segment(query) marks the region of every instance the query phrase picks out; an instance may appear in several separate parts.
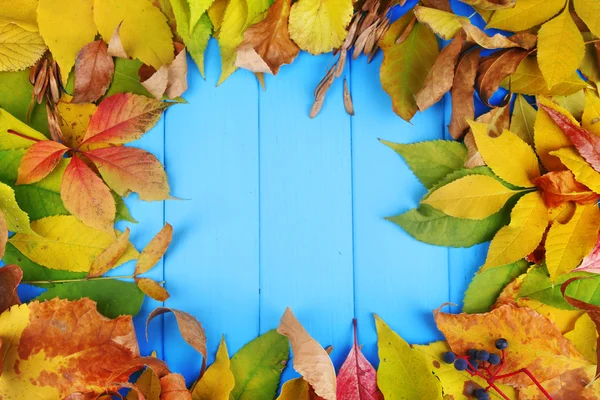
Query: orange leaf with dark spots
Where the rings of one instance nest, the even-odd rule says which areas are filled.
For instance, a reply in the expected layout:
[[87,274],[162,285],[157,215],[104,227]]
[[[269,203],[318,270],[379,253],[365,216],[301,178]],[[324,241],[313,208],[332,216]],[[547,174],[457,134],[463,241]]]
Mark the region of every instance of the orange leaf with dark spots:
[[48,139],[43,141],[38,141],[28,148],[23,157],[20,165],[18,169],[17,185],[26,184],[31,184],[39,181],[51,173],[58,164],[69,149],[60,143]]
[[145,294],[155,300],[162,302],[166,301],[170,296],[167,290],[155,281],[149,278],[135,278],[135,282],[139,289]]
[[130,231],[128,227],[126,230],[95,259],[90,268],[87,278],[90,278],[100,276],[107,272],[116,265],[117,261],[123,256],[129,247],[129,243]]
[[170,189],[165,171],[155,156],[143,150],[131,147],[117,146],[91,150],[84,154],[92,161],[108,186],[121,196],[126,196],[132,192],[137,192],[141,200],[164,200],[169,198]]
[[166,223],[164,227],[158,232],[144,249],[140,255],[136,264],[134,275],[142,274],[153,268],[156,264],[164,255],[172,239],[173,229],[169,223]]
[[116,210],[115,202],[108,188],[100,178],[76,155],[71,160],[64,172],[61,187],[61,198],[67,210],[85,224],[91,227],[109,232],[114,233],[113,227],[115,218]]
[[[23,277],[23,271],[16,265],[6,265],[0,269],[0,314],[2,313],[14,305],[21,304],[17,291],[17,288]],[[0,373],[1,371],[1,365],[0,367]]]
[[104,95],[111,83],[114,72],[114,63],[112,58],[108,53],[107,46],[102,39],[86,44],[78,53],[75,64],[75,80],[72,103],[85,103],[94,102]]
[[600,196],[584,185],[576,181],[572,172],[568,170],[561,171],[551,171],[533,181],[540,190],[546,204],[550,208],[554,208],[566,202],[571,201],[581,204],[588,204],[597,202]]
[[129,93],[119,93],[104,99],[100,104],[92,117],[80,148],[86,151],[91,144],[101,144],[107,146],[124,144],[138,139],[156,124],[165,109],[174,103],[167,103],[141,95]]

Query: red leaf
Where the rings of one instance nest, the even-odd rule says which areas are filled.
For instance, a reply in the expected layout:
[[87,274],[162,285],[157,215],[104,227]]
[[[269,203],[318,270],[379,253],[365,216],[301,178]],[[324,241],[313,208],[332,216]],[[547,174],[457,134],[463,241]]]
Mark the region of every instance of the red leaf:
[[75,82],[72,103],[80,103],[93,102],[97,100],[105,94],[112,80],[114,72],[114,63],[112,57],[108,54],[107,47],[103,40],[97,40],[86,45],[80,50],[77,56],[75,67]]
[[576,181],[572,172],[567,169],[562,171],[551,171],[533,180],[537,187],[541,189],[541,193],[547,206],[550,208],[556,207],[568,201],[573,201],[579,204],[588,204],[597,202],[600,196],[584,185]]
[[74,156],[65,170],[61,186],[61,195],[65,208],[82,222],[91,227],[109,232],[114,233],[114,228],[113,228],[116,210],[115,202],[108,188],[104,183],[78,156]]
[[598,240],[595,246],[589,254],[583,259],[579,267],[576,268],[575,271],[582,271],[592,273],[600,274],[600,234]]
[[124,144],[138,139],[156,124],[164,110],[173,103],[165,103],[145,96],[128,93],[119,93],[104,99],[100,104],[92,117],[80,148],[86,150],[90,144],[117,145]]
[[353,346],[338,374],[337,379],[337,390],[336,397],[341,400],[384,400],[383,395],[377,386],[376,370],[368,361],[361,352],[357,342],[356,323],[354,319],[354,341]]
[[17,185],[26,184],[31,184],[39,181],[44,178],[53,171],[64,155],[69,149],[60,143],[48,140],[44,140],[35,143],[25,152],[18,170],[18,177],[16,183]]
[[585,129],[576,125],[565,115],[547,106],[537,103],[550,117],[553,121],[565,134],[573,144],[580,154],[590,165],[596,171],[600,172],[600,137],[596,136]]
[[95,164],[108,186],[121,196],[126,196],[131,192],[137,192],[141,200],[163,200],[168,199],[170,190],[166,174],[160,162],[151,154],[143,150],[131,147],[117,146],[92,150],[84,154]]
[[13,305],[21,304],[17,291],[17,288],[23,277],[23,271],[16,265],[6,265],[0,269],[0,314]]

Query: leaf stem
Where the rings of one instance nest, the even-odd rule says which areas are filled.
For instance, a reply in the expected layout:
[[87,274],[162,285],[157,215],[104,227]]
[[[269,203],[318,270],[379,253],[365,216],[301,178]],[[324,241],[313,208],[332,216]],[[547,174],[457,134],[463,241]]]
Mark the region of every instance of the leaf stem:
[[20,137],[24,139],[30,140],[35,142],[39,142],[41,140],[34,138],[33,138],[15,131],[11,129],[8,129],[7,132],[16,136]]
[[520,368],[522,369],[502,375],[498,375],[494,378],[499,379],[505,378],[516,375],[520,373],[525,373],[534,383],[538,388],[548,399],[552,400],[552,398],[550,394],[544,389],[540,383],[527,368]]
[[132,274],[127,276],[104,276],[88,278],[65,279],[61,280],[47,280],[25,281],[20,282],[26,284],[50,284],[59,283],[80,282],[84,281],[103,280],[126,279],[133,279],[134,277]]

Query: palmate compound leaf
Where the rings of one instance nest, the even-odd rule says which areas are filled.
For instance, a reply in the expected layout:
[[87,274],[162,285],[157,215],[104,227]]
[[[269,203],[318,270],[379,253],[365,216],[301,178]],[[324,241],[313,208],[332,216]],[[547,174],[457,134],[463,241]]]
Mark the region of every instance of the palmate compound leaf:
[[380,79],[383,88],[391,98],[394,112],[406,121],[410,120],[418,110],[414,96],[421,90],[429,71],[434,64],[439,53],[436,36],[426,26],[416,22],[407,38],[401,44],[396,44],[396,40],[404,31],[412,19],[412,13],[408,12],[407,14],[392,24],[381,41],[380,45],[384,55],[380,70]]
[[31,184],[41,180],[50,174],[63,158],[64,154],[70,149],[62,144],[51,140],[44,140],[36,142],[30,147],[26,151],[22,159],[18,169],[18,177],[16,183],[17,185],[26,184]]
[[489,22],[487,28],[503,29],[515,32],[525,30],[546,21],[558,13],[564,6],[567,0],[520,0],[516,2],[515,7],[496,11]]
[[[504,305],[490,312],[482,314],[448,314],[435,310],[434,317],[437,325],[444,335],[453,351],[458,354],[466,354],[467,350],[473,348],[486,350],[490,352],[496,351],[495,342],[498,338],[508,339],[509,347],[504,367],[505,371],[516,371],[522,368],[527,368],[540,381],[549,380],[569,370],[585,367],[591,365],[560,332],[549,319],[526,307],[517,307],[510,305]],[[509,384],[518,388],[528,386],[532,383],[524,373],[513,376],[502,379],[502,383]]]
[[294,369],[301,374],[314,390],[316,394],[326,400],[336,400],[336,376],[333,364],[327,352],[316,340],[312,338],[296,318],[288,306],[281,319],[277,332],[285,336],[289,339],[294,357]]
[[231,359],[231,370],[235,378],[235,386],[231,392],[230,398],[241,400],[254,400],[260,398],[275,398],[282,371],[285,367],[288,357],[289,350],[287,338],[274,330],[270,330],[243,346]]
[[75,62],[78,52],[87,44],[93,41],[96,35],[97,31],[93,18],[93,11],[94,7],[93,0],[84,0],[73,2],[66,0],[40,0],[37,10],[40,33],[59,66],[63,78],[65,82]]
[[[66,270],[76,272],[88,272],[96,257],[114,241],[114,234],[88,227],[73,216],[52,216],[31,222],[31,227],[36,234],[17,233],[8,241],[29,259],[46,267],[61,270]],[[127,261],[138,258],[139,253],[131,245],[117,263],[117,266]]]
[[200,379],[193,387],[191,391],[193,400],[229,400],[231,392],[235,385],[234,374],[231,372],[229,356],[224,336],[222,338],[216,356],[215,361],[207,370],[205,374]]
[[121,316],[113,320],[108,319],[97,313],[95,303],[88,299],[72,301],[54,299],[42,303],[35,301],[25,305],[15,306],[0,316],[0,336],[2,340],[3,360],[3,370],[0,376],[0,397],[21,399],[30,398],[33,392],[40,399],[49,399],[63,398],[74,392],[80,392],[92,396],[102,393],[106,389],[118,389],[118,383],[127,381],[128,375],[120,374],[114,375],[124,364],[139,356],[139,351],[131,316]]
[[4,26],[0,25],[0,71],[20,71],[33,65],[36,61],[40,59],[46,49],[44,41],[38,32],[26,30],[19,26],[11,23]]
[[440,382],[431,372],[426,357],[419,351],[412,348],[380,318],[376,314],[375,319],[378,338],[378,352],[380,363],[377,373],[377,384],[386,399],[396,398],[401,399],[424,398],[434,400],[442,400],[442,390]]

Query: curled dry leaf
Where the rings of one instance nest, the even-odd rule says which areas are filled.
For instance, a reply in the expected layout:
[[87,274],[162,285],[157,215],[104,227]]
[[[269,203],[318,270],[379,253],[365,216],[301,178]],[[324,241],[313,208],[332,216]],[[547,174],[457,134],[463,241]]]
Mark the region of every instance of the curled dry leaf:
[[290,12],[291,0],[276,0],[272,6],[268,10],[266,18],[262,21],[250,27],[244,34],[244,39],[237,52],[236,65],[254,72],[259,72],[268,73],[276,75],[283,64],[291,64],[298,54],[300,49],[290,38],[288,31],[288,20]]
[[119,32],[122,24],[122,20],[116,27],[112,35],[108,44],[107,52],[109,56],[120,58],[128,59],[129,58],[124,49],[120,36]]
[[203,359],[200,376],[202,375],[205,369],[206,365],[207,352],[205,332],[200,322],[190,314],[185,312],[174,309],[163,307],[159,307],[150,313],[146,322],[146,337],[148,325],[154,317],[170,312],[174,314],[181,334],[184,340],[200,353],[203,357]]
[[294,357],[294,369],[299,372],[314,390],[316,394],[327,400],[336,400],[336,379],[335,370],[328,354],[318,342],[311,337],[296,318],[288,306],[281,319],[277,332],[285,336],[289,339]]
[[129,246],[130,231],[128,227],[127,229],[95,259],[91,266],[87,277],[90,278],[100,276],[107,272],[116,265],[117,261],[125,254]]
[[140,255],[136,265],[134,274],[137,275],[147,272],[154,267],[159,260],[163,257],[172,239],[173,229],[169,223],[166,223],[162,229],[157,233],[144,249]]
[[114,63],[112,58],[108,53],[107,45],[101,40],[97,40],[86,45],[78,52],[75,64],[75,82],[72,103],[88,103],[96,101],[105,94],[112,80],[114,72]]
[[458,64],[454,77],[451,91],[452,103],[452,114],[450,123],[448,127],[450,135],[457,140],[461,138],[469,128],[467,119],[472,120],[474,117],[474,102],[473,97],[475,80],[479,63],[479,48],[463,55]]
[[476,88],[481,100],[488,105],[491,97],[498,89],[505,78],[515,72],[520,63],[527,55],[528,51],[521,49],[510,49],[497,52],[487,57],[482,58],[478,70],[476,82]]
[[187,64],[186,49],[184,45],[178,42],[174,43],[176,55],[173,61],[168,68],[168,75],[167,86],[165,92],[167,98],[174,99],[182,95],[188,89],[187,76],[188,68]]
[[450,4],[449,0],[423,0],[422,3],[427,7],[438,9],[447,12],[451,13],[453,12],[451,7]]
[[[23,277],[23,272],[18,265],[7,265],[0,268],[0,314],[9,309],[11,306],[21,304],[17,291],[17,288]],[[2,348],[0,338],[0,351]],[[0,360],[0,372],[2,367]]]
[[140,278],[136,277],[135,282],[137,286],[142,292],[156,301],[163,302],[170,298],[168,291],[157,282],[149,278]]
[[546,204],[549,208],[557,207],[566,202],[571,201],[581,204],[589,204],[597,202],[600,196],[584,185],[576,181],[573,173],[569,170],[551,171],[533,180],[537,187],[541,189],[544,200]]
[[161,391],[160,400],[192,400],[192,396],[186,387],[185,381],[182,375],[173,373],[160,378]]
[[500,49],[517,47],[521,47],[529,50],[535,46],[537,39],[535,35],[525,32],[518,33],[509,38],[499,33],[489,37],[485,32],[469,22],[461,19],[459,22],[466,34],[466,40],[474,42],[486,49]]
[[354,109],[351,95],[348,86],[346,78],[344,78],[344,89],[343,93],[344,105],[346,112],[350,115],[354,115]]
[[168,81],[168,68],[165,64],[156,70],[152,67],[148,66],[140,68],[139,72],[140,80],[141,84],[147,89],[149,93],[157,99],[160,100],[165,92],[167,87]]

